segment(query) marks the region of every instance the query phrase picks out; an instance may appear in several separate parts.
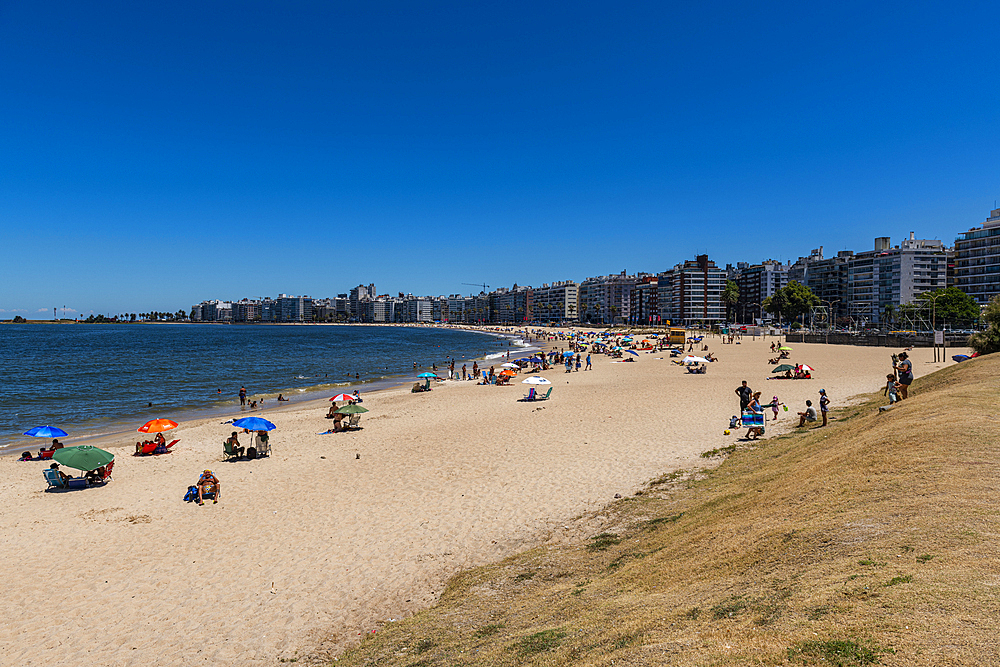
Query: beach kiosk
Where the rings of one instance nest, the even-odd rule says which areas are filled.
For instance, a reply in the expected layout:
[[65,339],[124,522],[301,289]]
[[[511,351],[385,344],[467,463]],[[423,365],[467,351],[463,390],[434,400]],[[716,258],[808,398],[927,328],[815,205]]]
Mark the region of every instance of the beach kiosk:
[[683,346],[686,341],[686,330],[683,328],[671,327],[669,330],[669,343],[672,345],[678,345]]

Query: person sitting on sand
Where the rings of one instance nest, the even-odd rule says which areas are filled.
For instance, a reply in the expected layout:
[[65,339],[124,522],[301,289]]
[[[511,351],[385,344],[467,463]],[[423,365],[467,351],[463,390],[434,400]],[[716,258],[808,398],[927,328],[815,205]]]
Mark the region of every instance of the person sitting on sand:
[[335,413],[333,417],[334,423],[333,430],[336,432],[344,431],[345,430],[343,422],[345,415],[342,413]]
[[64,448],[64,445],[54,438],[51,445],[50,449],[53,450]]
[[213,504],[217,503],[221,496],[221,485],[219,481],[214,475],[211,470],[205,470],[200,477],[197,483],[198,493],[198,505],[204,505],[204,496],[210,494],[214,494]]
[[24,451],[26,452],[23,452],[19,460],[22,461],[32,461],[33,459],[32,453],[28,451]]
[[800,427],[804,426],[808,422],[815,422],[817,419],[817,412],[815,408],[810,400],[806,400],[806,411],[797,413],[800,417],[800,422],[798,426]]
[[165,438],[162,433],[163,432],[159,432],[154,436],[153,442],[158,446],[166,444]]
[[279,397],[278,395],[277,400],[279,402],[287,402],[289,399],[284,398],[282,394],[279,393]]
[[358,390],[354,390],[353,394],[354,398],[354,402],[355,404],[359,404],[363,402],[362,398],[361,398]]
[[102,466],[94,470],[87,471],[84,476],[88,483],[93,484],[98,484],[102,482],[106,473],[106,468]]
[[238,439],[238,435],[236,431],[232,432],[230,437],[227,441],[228,444],[230,444],[234,455],[240,458],[244,457],[244,447],[240,446]]

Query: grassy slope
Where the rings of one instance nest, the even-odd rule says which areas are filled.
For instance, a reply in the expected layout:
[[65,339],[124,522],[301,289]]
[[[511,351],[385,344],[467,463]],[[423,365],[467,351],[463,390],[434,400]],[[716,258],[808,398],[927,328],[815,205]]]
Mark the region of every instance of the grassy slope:
[[998,427],[996,379],[1000,374],[1000,354],[955,366],[918,380],[908,402],[880,415],[881,395],[840,415],[832,425],[765,441],[753,449],[741,449],[715,470],[655,481],[645,492],[609,507],[613,526],[604,537],[573,546],[544,547],[455,577],[437,606],[404,622],[388,624],[340,659],[337,665],[650,665],[755,665],[802,664],[973,665],[1000,664],[997,631],[1000,627],[1000,560],[997,556]]

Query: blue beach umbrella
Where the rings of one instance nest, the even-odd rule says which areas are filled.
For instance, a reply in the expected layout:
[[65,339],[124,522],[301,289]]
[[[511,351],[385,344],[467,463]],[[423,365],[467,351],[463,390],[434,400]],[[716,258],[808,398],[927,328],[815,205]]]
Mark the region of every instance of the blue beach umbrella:
[[46,426],[41,426],[39,427],[35,427],[24,433],[26,436],[47,438],[66,437],[68,433],[56,427]]
[[277,428],[274,424],[267,420],[260,417],[247,417],[232,421],[234,426],[235,426],[253,431],[269,431]]
[[430,372],[426,372],[418,375],[417,377],[422,378],[435,378],[439,377],[435,374]]
[[574,354],[576,353],[567,351],[568,352],[564,352],[563,355],[565,357],[572,357],[576,355]]
[[637,352],[633,350],[627,350],[627,352],[633,355],[638,356],[639,356],[638,352]]

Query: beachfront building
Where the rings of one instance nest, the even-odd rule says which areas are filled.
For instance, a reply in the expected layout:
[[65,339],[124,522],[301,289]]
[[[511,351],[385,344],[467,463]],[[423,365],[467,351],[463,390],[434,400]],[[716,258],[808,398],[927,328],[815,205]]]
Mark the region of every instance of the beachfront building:
[[366,299],[358,303],[361,310],[361,318],[359,321],[365,322],[386,323],[393,323],[401,320],[401,311],[400,304],[402,303],[400,299],[386,296],[382,296],[374,299]]
[[275,321],[284,323],[307,322],[313,321],[313,300],[307,296],[293,296],[285,294],[279,294],[275,302],[275,306],[273,310],[278,317]]
[[686,260],[663,274],[658,282],[658,303],[661,321],[688,327],[698,325],[707,327],[720,322],[724,322],[726,313],[721,298],[726,279],[726,271],[720,268],[705,255],[699,255],[693,260]]
[[808,257],[801,257],[789,267],[788,277],[789,281],[794,280],[808,287],[820,300],[822,306],[826,308],[830,318],[830,322],[834,323],[849,316],[848,266],[855,253],[849,250],[839,251],[835,257],[823,258],[823,245],[818,249],[814,249]]
[[954,285],[973,298],[982,306],[1000,293],[1000,209],[994,209],[987,220],[980,226],[959,234],[954,246]]
[[261,320],[261,304],[260,300],[253,300],[245,298],[232,303],[232,321],[237,322],[253,322]]
[[367,285],[359,285],[350,290],[349,295],[350,318],[359,321],[361,316],[361,307],[358,305],[363,302],[375,299],[377,295],[374,283]]
[[579,285],[572,281],[560,281],[549,284],[544,282],[541,287],[537,287],[532,290],[532,315],[535,320],[545,322],[551,321],[558,322],[576,321],[578,312],[578,305]]
[[337,310],[336,299],[329,298],[323,299],[313,299],[313,317],[316,322],[331,322],[340,321]]
[[402,314],[404,322],[433,322],[433,307],[432,300],[428,297],[415,297],[412,295],[407,295],[403,300],[403,310]]
[[631,293],[638,281],[651,274],[628,275],[624,270],[619,274],[593,277],[585,279],[579,286],[579,301],[578,315],[581,321],[599,324],[611,324],[631,321]]
[[[211,322],[232,321],[232,304],[228,302],[216,300],[207,300],[192,308],[192,321],[198,321]],[[199,315],[199,319],[195,320],[195,315]],[[196,308],[201,312],[195,313]]]
[[634,286],[630,293],[629,324],[653,326],[660,324],[659,291],[660,276],[645,275]]
[[515,285],[511,288],[499,288],[490,293],[491,321],[495,323],[504,324],[520,323],[527,320],[530,312],[529,303],[532,292],[531,288]]
[[912,231],[908,239],[904,239],[898,246],[892,246],[890,237],[876,237],[874,250],[855,254],[848,262],[848,291],[850,316],[860,323],[879,323],[891,320],[890,306],[894,309],[901,305],[910,303],[921,293],[945,288],[947,284],[947,252],[941,240],[915,239]]
[[774,260],[767,260],[759,264],[737,263],[737,269],[734,281],[739,289],[739,297],[735,307],[735,316],[738,322],[745,323],[753,323],[764,318],[764,313],[762,307],[764,300],[786,286],[789,280],[789,266]]
[[468,297],[456,294],[448,296],[448,321],[458,323],[467,322],[466,316],[468,310],[471,306],[472,297]]
[[202,304],[197,304],[192,307],[190,313],[190,320],[194,322],[202,321]]

